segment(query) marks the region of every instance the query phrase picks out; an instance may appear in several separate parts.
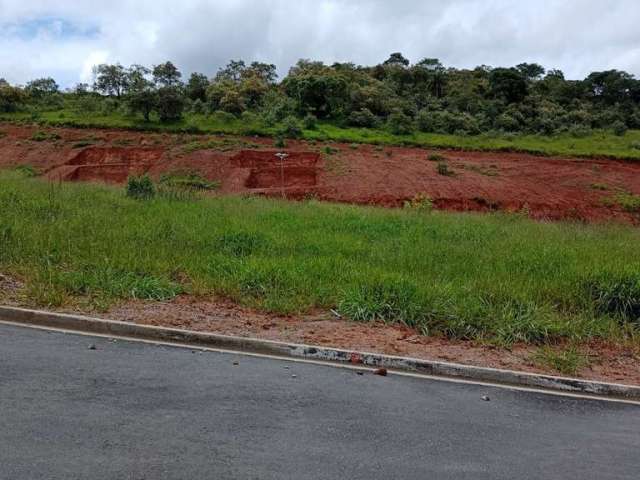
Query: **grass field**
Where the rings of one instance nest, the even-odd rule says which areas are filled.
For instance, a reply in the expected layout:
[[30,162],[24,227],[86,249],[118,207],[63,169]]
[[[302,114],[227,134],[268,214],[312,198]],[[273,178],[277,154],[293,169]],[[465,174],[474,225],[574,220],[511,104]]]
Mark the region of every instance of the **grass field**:
[[[568,134],[550,136],[534,135],[454,135],[419,133],[407,135],[394,135],[382,129],[348,128],[341,128],[331,124],[320,122],[315,129],[303,131],[303,137],[310,140],[329,140],[353,143],[367,143],[475,150],[515,151],[544,155],[552,155],[586,157],[604,157],[640,160],[640,130],[630,130],[623,136],[617,136],[607,131],[594,131],[589,136],[577,138]],[[116,128],[158,131],[272,136],[276,134],[278,127],[267,127],[257,121],[251,122],[225,115],[213,115],[209,116],[188,114],[181,121],[169,124],[163,124],[157,121],[145,122],[141,118],[117,114],[88,116],[68,109],[58,111],[42,112],[37,121],[43,124],[55,126],[69,126],[85,128]],[[19,121],[32,122],[31,116],[24,113],[0,115],[0,121]]]
[[419,328],[422,332],[508,344],[515,341],[542,343],[565,339],[582,340],[595,337],[616,340],[634,338],[640,319],[640,229],[619,225],[597,226],[563,223],[536,223],[516,214],[479,215],[380,209],[310,202],[294,203],[258,198],[227,198],[171,196],[142,201],[127,198],[121,188],[82,184],[50,184],[18,172],[0,172],[0,271],[26,281],[25,296],[32,303],[51,307],[77,301],[90,308],[105,309],[114,301],[134,298],[166,300],[180,293],[223,295],[248,306],[275,313],[301,313],[316,308],[334,308],[351,320],[398,322]]

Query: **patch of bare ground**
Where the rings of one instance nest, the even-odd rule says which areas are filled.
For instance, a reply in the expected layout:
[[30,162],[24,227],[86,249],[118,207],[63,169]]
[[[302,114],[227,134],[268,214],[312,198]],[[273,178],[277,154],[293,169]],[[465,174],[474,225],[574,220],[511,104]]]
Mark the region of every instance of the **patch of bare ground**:
[[24,286],[23,283],[16,279],[4,274],[0,273],[0,303],[7,305],[17,305],[19,302],[19,295]]
[[[410,328],[379,323],[370,324],[358,323],[336,318],[332,314],[320,313],[303,316],[272,316],[241,307],[228,301],[182,296],[168,303],[134,301],[125,303],[111,309],[103,317],[134,323],[288,342],[336,347],[346,349],[487,367],[557,375],[562,373],[540,362],[538,347],[519,344],[508,349],[469,341],[456,341],[443,338],[422,336]],[[584,362],[572,376],[594,380],[628,384],[640,385],[640,352],[637,346],[616,345],[598,341],[580,346],[580,355],[584,357]],[[561,353],[565,346],[556,346],[556,350]]]

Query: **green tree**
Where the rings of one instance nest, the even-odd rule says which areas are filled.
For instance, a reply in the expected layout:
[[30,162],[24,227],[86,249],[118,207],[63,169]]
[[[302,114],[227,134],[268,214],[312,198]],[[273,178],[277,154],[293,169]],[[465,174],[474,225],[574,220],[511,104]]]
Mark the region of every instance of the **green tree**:
[[489,75],[489,80],[490,90],[494,98],[498,98],[503,100],[508,103],[516,103],[522,101],[528,93],[527,84],[523,75],[517,70],[513,68],[496,68],[491,71]]
[[25,92],[30,96],[35,99],[41,99],[50,96],[59,92],[59,86],[52,77],[42,78],[33,80],[27,83],[25,88]]
[[185,106],[185,100],[179,88],[174,86],[164,86],[157,90],[156,110],[161,121],[164,122],[179,120],[182,116]]
[[128,73],[122,65],[118,64],[101,64],[93,67],[94,80],[93,89],[106,95],[119,97],[126,92],[128,84]]
[[209,85],[209,81],[206,75],[199,73],[191,73],[191,75],[187,83],[185,88],[186,92],[186,96],[192,100],[197,100],[206,101],[206,92]]
[[177,87],[181,85],[181,80],[182,74],[172,62],[168,61],[167,62],[154,66],[152,72],[153,80],[158,87]]

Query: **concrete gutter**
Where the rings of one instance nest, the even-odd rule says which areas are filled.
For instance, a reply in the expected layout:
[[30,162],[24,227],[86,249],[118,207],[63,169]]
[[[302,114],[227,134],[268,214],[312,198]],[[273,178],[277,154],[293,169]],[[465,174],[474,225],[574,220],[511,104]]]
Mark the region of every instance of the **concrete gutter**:
[[40,311],[4,306],[0,306],[0,321],[31,326],[46,327],[79,332],[193,346],[228,350],[306,360],[322,361],[389,369],[390,371],[407,372],[442,377],[500,384],[510,386],[536,388],[566,393],[583,394],[636,401],[640,400],[640,386],[634,386],[536,374],[507,370],[480,367],[371,353],[367,353],[327,347],[313,346],[198,332],[93,318],[84,316]]

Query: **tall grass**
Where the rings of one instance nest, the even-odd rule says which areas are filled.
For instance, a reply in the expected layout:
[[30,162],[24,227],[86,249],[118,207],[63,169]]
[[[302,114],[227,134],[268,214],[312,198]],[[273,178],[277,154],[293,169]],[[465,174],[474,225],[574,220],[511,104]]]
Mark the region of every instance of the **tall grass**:
[[335,308],[352,320],[400,322],[427,333],[508,343],[516,341],[539,343],[556,339],[615,338],[636,332],[640,300],[640,230],[620,225],[593,226],[565,223],[537,223],[517,215],[428,213],[420,209],[390,210],[310,202],[294,203],[258,198],[204,198],[184,202],[161,197],[143,201],[127,198],[123,189],[85,184],[51,184],[13,172],[0,172],[0,271],[20,277],[26,282],[26,293],[35,304],[58,305],[78,296],[105,307],[115,300],[135,298],[168,299],[180,293],[217,294],[269,312],[288,313]]

